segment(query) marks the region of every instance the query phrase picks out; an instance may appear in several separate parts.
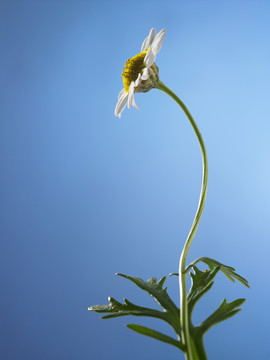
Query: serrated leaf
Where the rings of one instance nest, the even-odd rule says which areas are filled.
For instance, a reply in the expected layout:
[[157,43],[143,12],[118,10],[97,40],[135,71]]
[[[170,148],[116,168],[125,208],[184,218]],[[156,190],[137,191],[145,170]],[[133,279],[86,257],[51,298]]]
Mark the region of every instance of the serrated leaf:
[[219,270],[219,267],[209,271],[208,270],[200,271],[194,264],[193,268],[194,270],[194,274],[190,273],[192,281],[191,287],[189,292],[188,295],[188,308],[190,320],[191,320],[192,311],[193,311],[195,305],[201,297],[207,293],[211,288],[213,286],[214,282],[213,280]]
[[150,328],[143,326],[135,324],[128,324],[127,327],[132,330],[142,335],[148,336],[160,341],[171,344],[171,345],[175,346],[183,351],[184,351],[184,347],[182,343],[168,336]]
[[[246,300],[242,299],[235,300],[229,304],[225,299],[218,309],[201,324],[198,326],[193,326],[191,318],[193,309],[200,298],[208,292],[212,287],[214,282],[213,279],[221,268],[222,267],[223,272],[225,271],[227,275],[233,276],[247,287],[248,285],[247,281],[239,275],[234,273],[234,269],[226,266],[214,260],[211,262],[212,259],[206,258],[200,258],[193,262],[187,269],[187,270],[192,267],[195,273],[190,273],[192,281],[191,287],[188,296],[188,308],[189,326],[191,338],[192,351],[194,351],[194,357],[203,360],[207,360],[207,358],[203,343],[203,337],[206,331],[216,324],[231,317],[240,311],[240,309],[236,309]],[[197,262],[205,260],[210,270],[206,270],[200,271],[195,265]],[[178,275],[176,272],[170,275]],[[242,278],[239,280],[238,277]]]
[[209,268],[211,270],[215,268],[219,267],[220,270],[230,281],[235,282],[235,280],[239,281],[241,284],[249,288],[250,288],[248,281],[243,277],[236,273],[234,268],[223,264],[218,261],[211,258],[205,257],[201,257],[193,262],[187,267],[186,271],[191,268],[195,266],[194,265],[200,261],[206,264]]
[[102,317],[102,319],[106,319],[118,317],[131,315],[136,316],[142,316],[158,318],[167,321],[165,313],[160,311],[149,308],[138,306],[132,303],[126,299],[124,299],[124,304],[122,304],[113,298],[109,296],[109,305],[98,305],[88,308],[88,310],[97,312],[98,313],[111,313]]
[[239,306],[241,306],[245,301],[245,299],[239,299],[235,300],[230,303],[229,304],[225,298],[217,310],[210,316],[197,327],[203,334],[216,324],[227,319],[231,317],[240,311]]
[[[89,310],[99,313],[108,313],[101,318],[105,319],[128,315],[139,316],[143,316],[157,318],[166,321],[175,331],[179,340],[176,340],[155,330],[139,325],[132,324],[127,326],[131,329],[139,333],[173,345],[184,351],[184,346],[181,341],[180,336],[180,324],[179,320],[180,312],[178,308],[171,299],[167,293],[166,288],[162,288],[167,277],[163,277],[158,283],[156,278],[151,278],[147,281],[122,274],[117,274],[131,281],[154,298],[158,303],[162,307],[163,311],[138,306],[125,299],[123,304],[113,298],[109,298],[109,305],[98,305],[90,307]],[[247,281],[239,275],[235,273],[233,268],[229,267],[209,258],[199,258],[186,269],[193,268],[195,274],[191,273],[192,283],[188,296],[188,312],[190,329],[192,353],[194,353],[194,357],[203,360],[207,360],[203,344],[203,337],[206,331],[216,324],[232,316],[240,311],[239,307],[245,300],[239,299],[229,303],[225,299],[216,311],[197,327],[193,326],[191,319],[192,312],[199,299],[210,290],[213,284],[213,280],[217,273],[222,268],[222,272],[232,280],[236,279],[243,283],[245,286],[249,287]],[[207,264],[210,270],[200,271],[195,265],[198,261],[202,261]]]
[[145,291],[155,299],[158,303],[165,311],[169,311],[178,315],[179,311],[179,310],[167,293],[167,288],[163,289],[163,286],[165,282],[166,278],[165,275],[158,283],[156,278],[151,278],[147,280],[147,282],[139,278],[117,273],[117,275],[127,279],[131,281],[135,284],[140,288]]
[[239,307],[246,299],[238,299],[230,303],[227,303],[226,298],[216,311],[198,326],[193,326],[191,325],[190,329],[190,333],[192,341],[192,347],[194,343],[193,349],[196,355],[195,358],[202,360],[207,360],[207,358],[204,347],[203,342],[203,338],[206,332],[213,326],[231,317],[240,311]]
[[234,268],[223,264],[215,260],[210,258],[205,257],[201,259],[201,261],[208,265],[210,269],[218,266],[220,267],[220,271],[229,279],[233,282],[235,282],[235,280],[234,279],[238,280],[240,283],[249,288],[251,288],[250,287],[247,280],[243,277],[236,273]]
[[110,313],[102,317],[102,319],[107,319],[122,316],[126,316],[130,315],[137,316],[144,316],[157,318],[166,321],[174,330],[180,338],[180,324],[179,319],[180,315],[180,311],[171,299],[167,293],[166,288],[164,290],[163,287],[166,277],[163,277],[158,283],[156,278],[151,278],[146,282],[140,278],[128,276],[123,274],[116,274],[127,279],[133,282],[140,288],[145,291],[155,299],[159,304],[162,307],[163,311],[159,311],[154,309],[138,306],[132,303],[126,299],[124,299],[124,304],[122,304],[113,298],[109,296],[109,305],[96,305],[87,309],[93,311],[100,313]]

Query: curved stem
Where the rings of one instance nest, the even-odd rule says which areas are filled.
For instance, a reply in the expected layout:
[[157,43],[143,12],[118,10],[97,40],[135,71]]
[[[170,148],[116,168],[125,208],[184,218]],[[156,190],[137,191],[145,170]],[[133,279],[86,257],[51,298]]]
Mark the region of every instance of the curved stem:
[[179,275],[180,297],[180,321],[182,337],[182,340],[186,348],[186,359],[191,360],[195,360],[194,353],[192,350],[188,319],[188,311],[187,296],[186,279],[187,273],[185,272],[186,260],[190,246],[194,237],[201,217],[203,212],[206,197],[208,176],[208,167],[207,156],[205,147],[202,136],[193,118],[185,105],[176,94],[175,94],[164,84],[159,80],[155,87],[171,97],[181,107],[188,119],[198,139],[202,155],[203,170],[201,191],[197,211],[195,215],[194,220],[182,251],[179,263]]

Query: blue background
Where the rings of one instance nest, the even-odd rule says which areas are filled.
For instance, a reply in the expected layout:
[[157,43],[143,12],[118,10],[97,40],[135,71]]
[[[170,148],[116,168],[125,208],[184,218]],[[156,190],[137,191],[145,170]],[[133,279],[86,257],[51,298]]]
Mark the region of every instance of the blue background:
[[[120,120],[113,115],[118,93],[122,88],[121,70],[126,60],[139,52],[142,42],[152,27],[167,30],[163,46],[157,58],[161,80],[179,95],[192,113],[204,137],[209,157],[209,185],[205,211],[189,255],[189,261],[201,256],[209,256],[234,267],[251,282],[251,291],[218,275],[213,290],[198,304],[193,320],[197,324],[214,311],[225,297],[230,301],[240,297],[248,298],[241,313],[210,330],[205,339],[209,359],[266,359],[270,357],[268,328],[270,291],[269,287],[270,179],[269,111],[270,79],[270,5],[268,1],[0,1],[0,56],[1,241],[0,353],[5,360],[60,359],[183,359],[182,353],[166,344],[135,334],[123,325],[130,323],[145,324],[170,335],[170,329],[157,321],[129,318],[101,321],[98,315],[87,311],[88,305],[107,304],[107,297],[112,296],[121,301],[123,297],[143,306],[155,306],[154,301],[131,283],[113,274],[120,272],[144,278],[161,277],[177,270],[179,255],[192,222],[199,198],[201,175],[201,157],[196,138],[184,114],[168,96],[156,90],[135,96],[141,111],[125,109]],[[177,278],[167,278],[168,293],[178,303],[179,299]]]

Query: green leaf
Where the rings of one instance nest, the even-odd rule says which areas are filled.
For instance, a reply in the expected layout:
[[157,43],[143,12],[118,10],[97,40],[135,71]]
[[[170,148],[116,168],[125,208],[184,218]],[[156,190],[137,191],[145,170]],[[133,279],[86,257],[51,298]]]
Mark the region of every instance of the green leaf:
[[136,316],[142,316],[158,318],[167,321],[165,313],[160,311],[144,307],[137,306],[126,299],[124,299],[124,304],[122,304],[113,298],[109,296],[109,305],[98,305],[88,308],[88,310],[97,312],[98,313],[111,313],[102,317],[102,319],[106,319],[118,317],[131,315]]
[[198,326],[197,327],[191,326],[190,331],[192,342],[192,346],[194,343],[194,348],[199,355],[200,353],[199,359],[206,360],[207,359],[203,343],[203,338],[205,334],[210,328],[218,323],[227,319],[231,317],[240,311],[239,307],[246,299],[238,299],[230,303],[227,303],[226,298],[216,311]]
[[146,282],[139,278],[135,277],[128,276],[123,274],[117,273],[117,275],[127,279],[131,281],[135,284],[140,288],[145,291],[155,299],[164,310],[169,311],[178,315],[179,314],[179,310],[167,293],[167,288],[163,289],[163,286],[165,282],[166,278],[166,276],[164,276],[158,283],[156,278],[151,278],[146,281],[148,282]]
[[109,296],[109,305],[96,305],[87,309],[99,313],[110,313],[102,317],[102,319],[107,319],[122,316],[132,315],[135,316],[143,316],[157,318],[166,321],[174,330],[180,338],[180,323],[179,319],[180,315],[180,311],[171,299],[167,293],[166,288],[162,288],[167,277],[163,277],[158,283],[156,278],[150,278],[147,282],[139,278],[135,277],[128,276],[123,274],[116,274],[127,279],[133,282],[140,288],[145,291],[155,299],[161,307],[162,307],[163,311],[161,311],[149,308],[138,306],[132,303],[126,299],[124,299],[124,304],[122,304],[113,298]]
[[175,346],[183,351],[184,351],[184,347],[182,343],[172,338],[157,331],[147,327],[135,324],[128,324],[127,327],[132,330],[142,335],[148,336],[160,341],[171,344],[171,345]]
[[197,327],[200,331],[203,334],[216,324],[221,322],[231,317],[240,311],[239,306],[241,306],[245,301],[245,299],[239,299],[235,300],[230,303],[229,304],[225,298],[217,310],[210,316]]
[[[146,281],[136,277],[133,277],[122,274],[117,274],[131,281],[154,298],[162,308],[162,311],[157,310],[136,305],[125,299],[123,304],[109,296],[109,305],[96,305],[89,308],[90,311],[94,311],[98,313],[107,313],[101,319],[105,319],[128,315],[137,316],[143,316],[157,318],[166,322],[173,328],[177,335],[178,340],[172,338],[155,330],[139,325],[132,324],[128,325],[129,328],[139,333],[173,345],[185,352],[184,346],[180,339],[181,331],[179,318],[181,313],[178,308],[171,299],[167,293],[167,288],[163,288],[166,278],[165,276],[159,281],[155,278],[151,278]],[[203,360],[207,359],[203,344],[203,336],[211,327],[220,322],[229,318],[240,311],[239,307],[245,300],[241,298],[227,304],[226,298],[216,311],[198,326],[193,326],[191,319],[193,310],[198,300],[212,288],[216,274],[220,270],[233,281],[236,279],[248,287],[248,282],[239,275],[235,273],[233,268],[224,265],[210,258],[200,258],[193,262],[187,269],[193,268],[194,273],[190,273],[192,281],[191,287],[188,296],[188,313],[190,328],[192,351],[197,357]],[[206,263],[210,270],[205,270],[201,271],[194,265],[200,261]]]
[[200,261],[201,261],[206,264],[209,268],[211,270],[215,268],[219,267],[220,271],[230,280],[235,283],[235,280],[239,281],[241,284],[249,288],[251,288],[250,287],[247,280],[238,274],[236,273],[234,268],[223,264],[219,262],[216,260],[206,257],[201,257],[193,262],[187,267],[186,271],[187,271]]
[[[201,271],[194,265],[197,261],[191,264],[190,267],[192,266],[194,273],[190,272],[192,282],[190,290],[188,294],[188,307],[189,327],[192,340],[190,344],[194,347],[195,355],[202,360],[206,360],[207,358],[204,347],[203,340],[204,334],[213,326],[218,323],[231,317],[240,311],[239,307],[245,300],[241,298],[230,303],[224,300],[218,309],[202,323],[198,326],[194,326],[192,323],[192,313],[196,304],[202,296],[206,294],[212,287],[214,283],[213,280],[220,269],[222,264],[216,262],[214,267],[212,262],[211,265],[207,258],[210,270],[205,270]],[[225,271],[234,271],[233,268],[222,266],[225,267]]]
[[198,300],[210,290],[214,283],[214,281],[213,280],[219,270],[219,267],[209,271],[208,270],[200,271],[194,264],[193,268],[194,270],[194,274],[190,273],[192,281],[191,287],[189,292],[188,295],[188,308],[190,320],[191,320],[191,315],[196,303],[198,302]]

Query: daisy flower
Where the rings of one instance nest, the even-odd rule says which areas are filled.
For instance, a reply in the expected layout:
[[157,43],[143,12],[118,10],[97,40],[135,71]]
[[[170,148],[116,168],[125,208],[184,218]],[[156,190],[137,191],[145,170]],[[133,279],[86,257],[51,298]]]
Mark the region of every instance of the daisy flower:
[[162,29],[159,33],[155,35],[156,31],[153,27],[141,46],[141,52],[130,59],[126,63],[122,74],[124,87],[120,92],[118,96],[118,101],[115,110],[115,116],[120,118],[122,112],[127,104],[129,109],[131,105],[138,109],[135,102],[134,97],[134,92],[146,92],[153,88],[158,80],[158,68],[155,63],[156,55],[160,51],[165,33],[165,29]]

